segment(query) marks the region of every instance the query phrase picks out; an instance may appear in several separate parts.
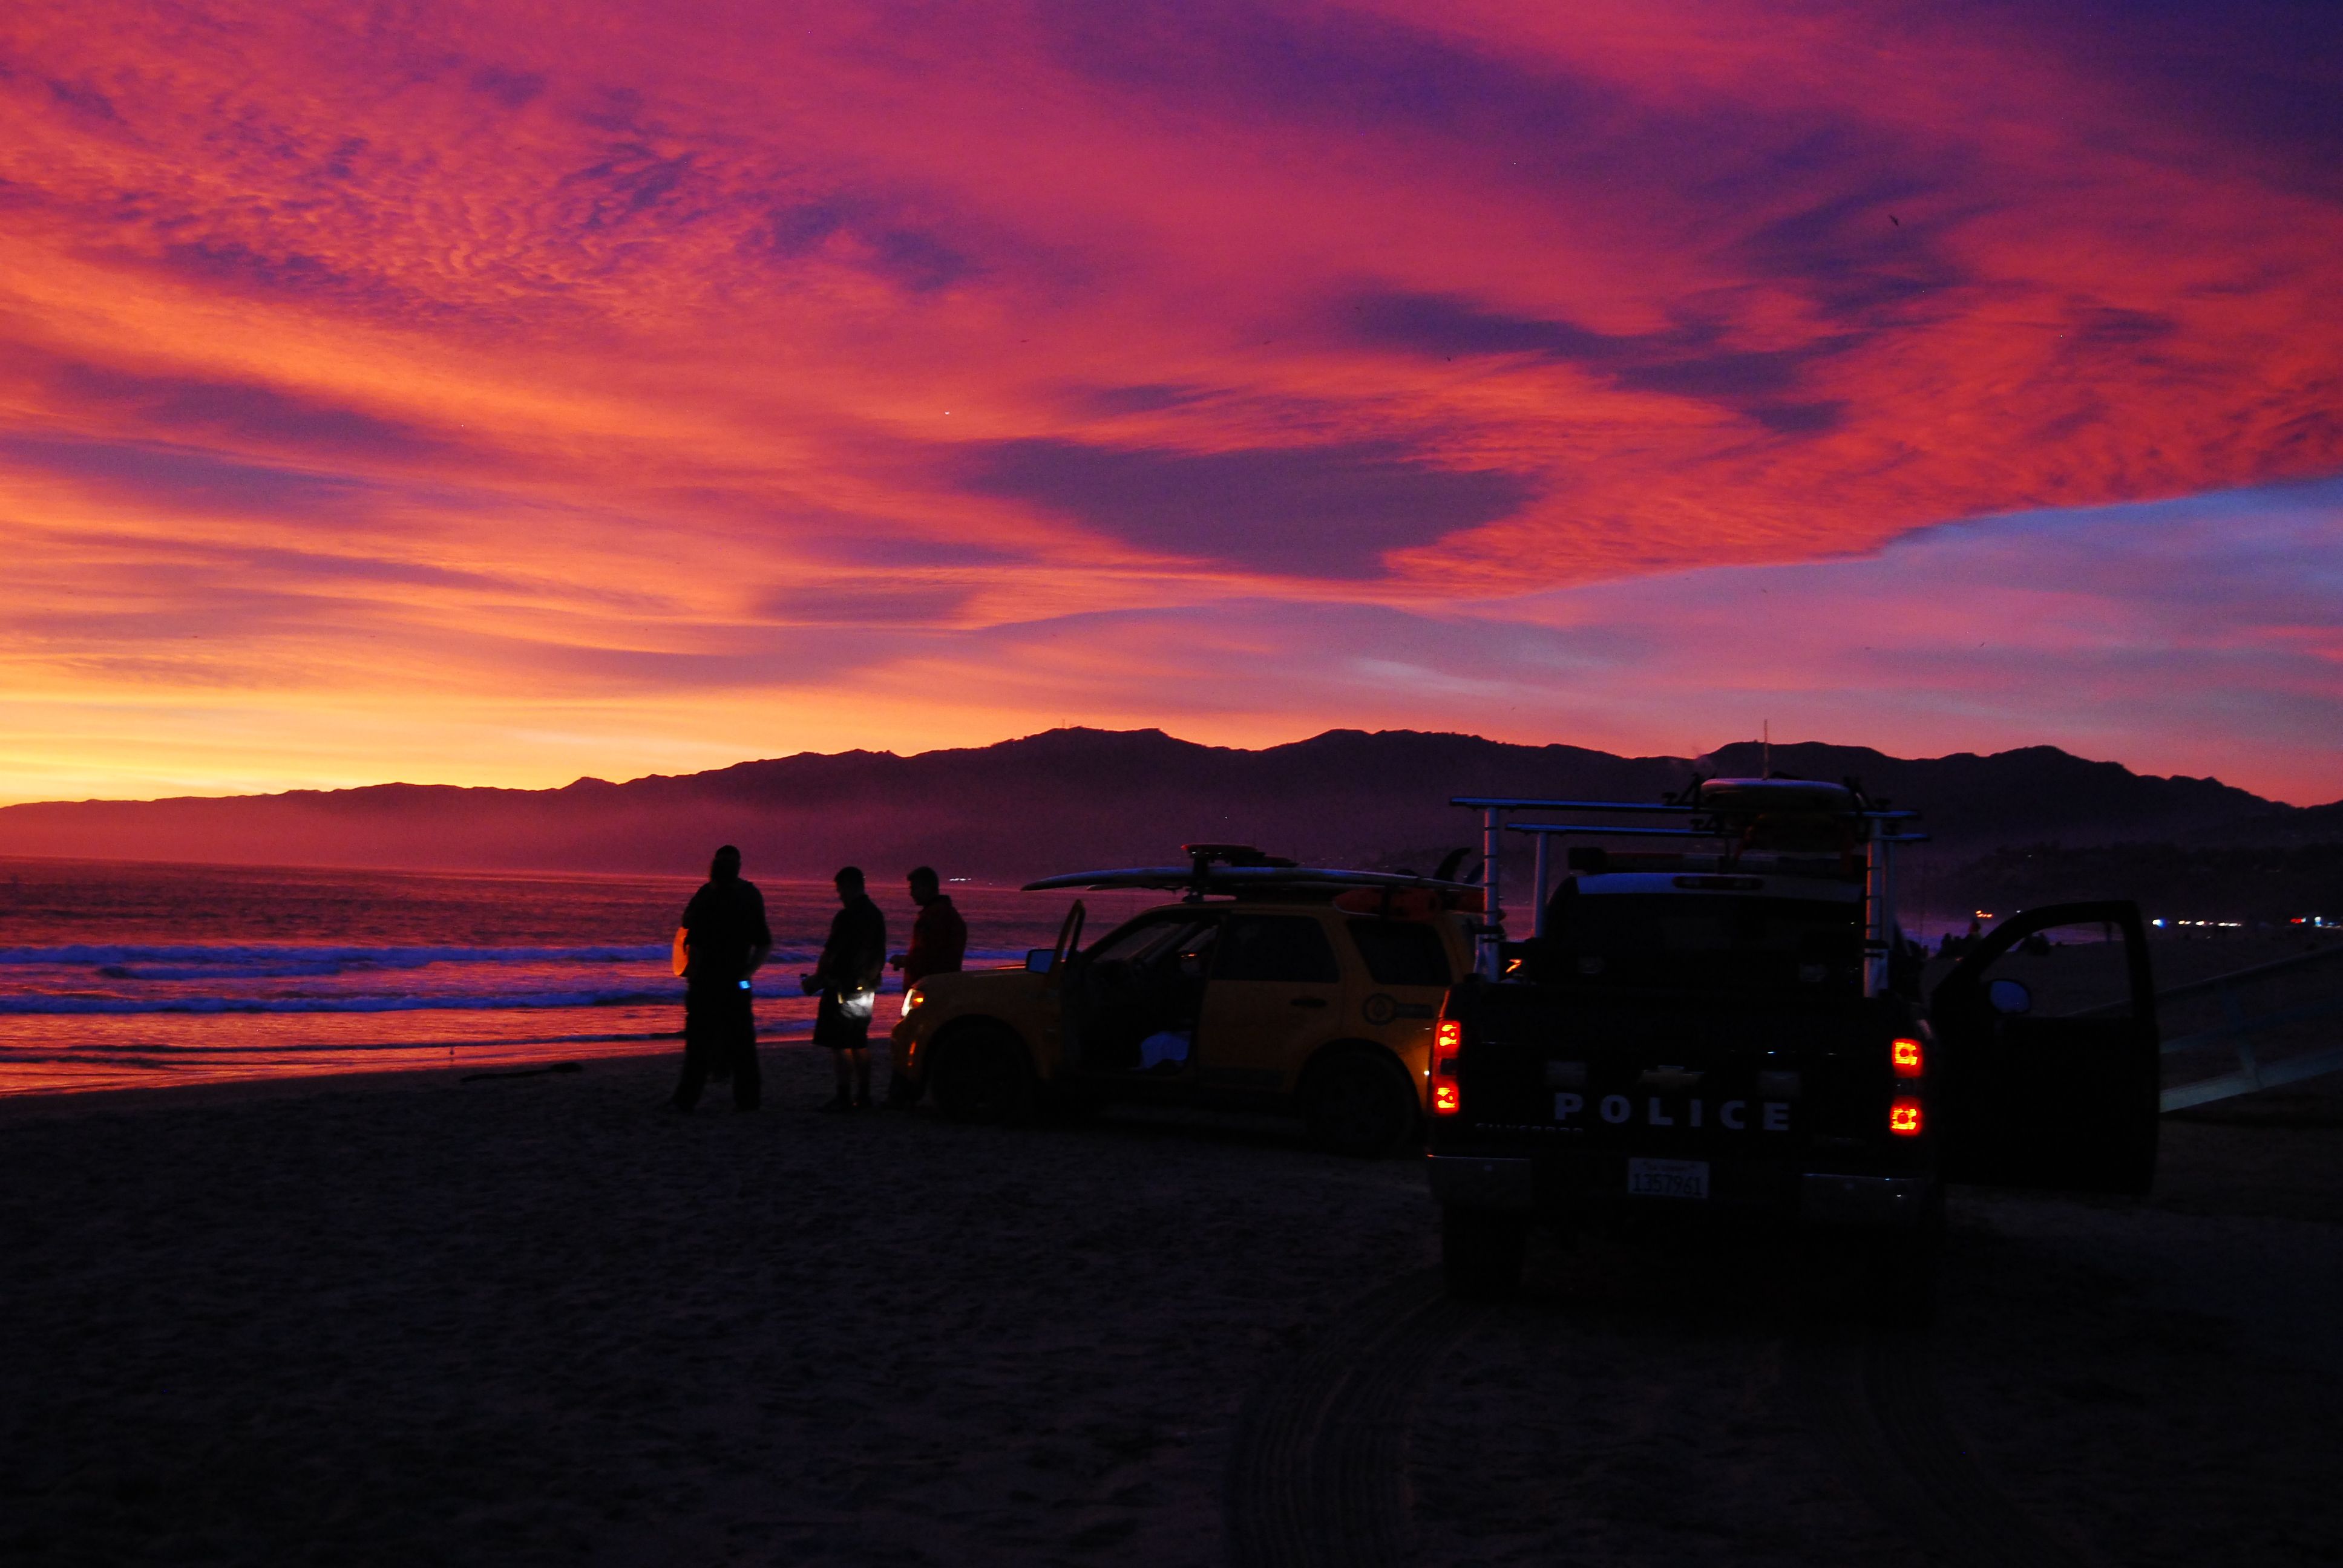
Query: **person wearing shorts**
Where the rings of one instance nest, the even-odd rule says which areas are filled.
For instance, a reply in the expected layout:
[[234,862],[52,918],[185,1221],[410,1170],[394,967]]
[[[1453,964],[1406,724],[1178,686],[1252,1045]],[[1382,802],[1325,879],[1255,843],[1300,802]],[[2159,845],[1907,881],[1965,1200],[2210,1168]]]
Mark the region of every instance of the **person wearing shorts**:
[[839,870],[833,881],[842,907],[833,920],[826,945],[814,970],[800,979],[804,992],[820,996],[813,1042],[832,1049],[837,1093],[821,1110],[848,1112],[870,1106],[868,1037],[879,985],[887,960],[884,916],[866,893],[864,873],[850,865]]

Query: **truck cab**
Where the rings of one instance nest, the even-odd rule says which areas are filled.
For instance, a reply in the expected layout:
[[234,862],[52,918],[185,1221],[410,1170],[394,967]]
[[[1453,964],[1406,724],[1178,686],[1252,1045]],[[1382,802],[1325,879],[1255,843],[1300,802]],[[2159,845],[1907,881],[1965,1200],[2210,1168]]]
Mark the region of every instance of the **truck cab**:
[[1188,865],[1069,874],[1028,885],[1031,890],[1151,887],[1181,894],[1083,945],[1086,909],[1075,902],[1052,949],[1034,950],[1020,969],[931,976],[906,995],[904,1016],[892,1033],[895,1072],[911,1097],[929,1092],[947,1115],[967,1120],[1012,1120],[1037,1107],[1080,1109],[1118,1101],[1298,1112],[1322,1147],[1363,1156],[1394,1152],[1421,1131],[1434,1022],[1447,989],[1472,963],[1471,886],[1420,877],[1294,866],[1243,846],[1191,846]]
[[[1681,1221],[1816,1228],[1858,1238],[1888,1263],[1915,1303],[1926,1296],[1948,1180],[2137,1192],[2153,1178],[2158,1051],[2143,924],[2128,903],[2066,905],[2027,911],[1987,933],[1928,997],[1921,994],[1919,952],[1896,929],[1880,822],[1854,790],[1798,781],[1722,780],[1683,803],[1678,848],[1580,848],[1526,940],[1503,943],[1448,998],[1435,1038],[1429,1156],[1451,1287],[1464,1294],[1502,1293],[1517,1281],[1529,1227]],[[2074,995],[2036,997],[2020,972],[2052,972]]]

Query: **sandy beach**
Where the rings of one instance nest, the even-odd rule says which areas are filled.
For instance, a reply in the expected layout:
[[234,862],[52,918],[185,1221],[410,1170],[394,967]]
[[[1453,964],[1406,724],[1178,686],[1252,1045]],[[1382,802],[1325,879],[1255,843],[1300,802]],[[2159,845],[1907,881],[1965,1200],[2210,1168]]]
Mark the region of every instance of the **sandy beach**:
[[2159,1191],[2140,1206],[1961,1192],[1942,1323],[1925,1338],[1882,1336],[1815,1299],[1797,1269],[1748,1251],[1692,1261],[1616,1242],[1541,1250],[1522,1302],[1468,1311],[1438,1299],[1433,1218],[1415,1161],[1348,1162],[1313,1154],[1275,1122],[1115,1116],[1082,1128],[964,1129],[921,1111],[820,1117],[828,1061],[787,1045],[769,1049],[769,1110],[662,1116],[669,1059],[592,1061],[581,1074],[461,1083],[441,1073],[14,1101],[0,1113],[0,1557],[33,1563],[1879,1563],[2002,1561],[2333,1563],[2343,1551],[2343,1121],[2331,1093],[2298,1092],[2273,1111],[2169,1122]]

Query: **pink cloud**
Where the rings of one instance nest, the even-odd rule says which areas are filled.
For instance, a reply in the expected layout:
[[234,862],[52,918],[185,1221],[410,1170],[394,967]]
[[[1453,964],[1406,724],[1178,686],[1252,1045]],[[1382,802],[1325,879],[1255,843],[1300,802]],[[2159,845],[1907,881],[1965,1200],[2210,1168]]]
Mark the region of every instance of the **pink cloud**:
[[[773,695],[772,749],[914,738],[921,727],[1181,714],[1248,734],[1405,715],[1457,728],[1582,724],[1681,749],[1628,716],[1664,686],[1696,729],[1742,699],[1699,693],[1664,621],[1764,625],[1775,653],[1752,689],[1828,692],[1827,670],[1857,670],[1853,739],[1934,749],[1929,723],[2066,734],[2137,761],[2250,749],[2259,774],[2312,792],[2333,621],[2269,588],[2217,608],[2170,588],[2247,558],[2247,536],[2190,536],[2190,576],[2164,573],[2150,502],[2343,472],[2342,94],[2292,11],[1952,6],[1800,15],[1750,4],[1166,5],[950,12],[685,5],[543,18],[511,5],[305,14],[224,3],[28,9],[0,23],[0,537],[26,566],[7,608],[13,699],[94,702],[241,679],[365,707],[509,689],[516,729],[548,699],[595,706],[612,750],[726,745],[742,690]],[[2003,578],[1955,597],[1895,590],[1899,644],[1845,644],[1890,588],[1832,558],[1933,559],[1910,531],[1962,518],[2089,507],[2137,582],[2016,592],[2067,572],[2057,529],[1962,534]],[[2146,677],[2157,641],[2253,669],[2261,705]],[[298,773],[308,708],[263,709],[233,776]],[[135,740],[73,741],[75,777],[146,777]],[[2056,626],[2066,686],[2025,675]],[[1526,694],[1555,680],[1612,696],[1543,707]],[[904,681],[861,730],[865,684]]]

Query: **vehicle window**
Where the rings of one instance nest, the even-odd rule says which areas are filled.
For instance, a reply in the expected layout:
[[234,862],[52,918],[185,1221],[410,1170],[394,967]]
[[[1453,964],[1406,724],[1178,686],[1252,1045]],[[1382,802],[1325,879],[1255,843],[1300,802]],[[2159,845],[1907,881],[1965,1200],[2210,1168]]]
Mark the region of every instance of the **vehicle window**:
[[1413,920],[1360,919],[1348,921],[1349,931],[1374,984],[1388,986],[1449,986],[1453,981],[1449,956],[1438,929],[1430,924]]
[[1336,957],[1319,920],[1307,916],[1239,915],[1224,920],[1212,974],[1215,980],[1333,984],[1341,978]]
[[1139,920],[1104,937],[1085,952],[1091,961],[1123,961],[1141,966],[1157,960],[1174,950],[1196,946],[1193,937],[1209,934],[1214,922],[1191,916],[1175,915]]
[[2121,928],[2096,923],[2057,925],[2030,935],[1990,963],[1979,980],[1987,988],[1999,981],[2016,981],[2023,993],[2004,991],[2005,1007],[2046,1017],[2088,1011],[2101,1017],[2128,1017],[2131,1011],[2127,948]]
[[1535,978],[1574,985],[1722,990],[1859,990],[1862,980],[1860,905],[1776,898],[1699,894],[1577,894],[1567,882],[1549,904],[1547,937],[1532,945]]

